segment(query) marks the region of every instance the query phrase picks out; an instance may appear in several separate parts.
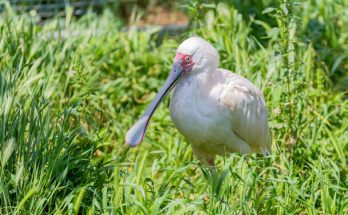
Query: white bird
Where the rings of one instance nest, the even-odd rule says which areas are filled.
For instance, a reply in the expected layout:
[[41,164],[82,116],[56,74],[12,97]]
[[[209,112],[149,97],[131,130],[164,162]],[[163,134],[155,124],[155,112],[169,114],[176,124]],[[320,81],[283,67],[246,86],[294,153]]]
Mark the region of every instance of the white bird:
[[173,67],[164,85],[141,118],[133,125],[127,133],[125,140],[131,146],[136,146],[141,142],[144,137],[148,123],[152,115],[161,101],[170,90],[174,87],[174,92],[171,97],[170,106],[170,116],[176,128],[188,139],[192,146],[193,152],[199,160],[210,165],[214,165],[214,159],[216,155],[224,155],[235,152],[244,153],[261,153],[266,155],[271,153],[271,140],[268,122],[267,109],[264,98],[261,91],[252,83],[248,79],[224,69],[218,68],[219,64],[219,56],[217,51],[213,46],[203,39],[199,37],[192,37],[184,41],[178,48],[174,62]]

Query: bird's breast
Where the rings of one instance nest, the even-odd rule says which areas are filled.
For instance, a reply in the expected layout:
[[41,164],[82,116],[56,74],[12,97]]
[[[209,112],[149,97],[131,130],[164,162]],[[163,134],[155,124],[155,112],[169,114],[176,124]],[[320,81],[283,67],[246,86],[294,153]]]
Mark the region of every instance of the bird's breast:
[[227,118],[223,108],[219,105],[218,98],[210,94],[214,89],[209,89],[195,80],[193,76],[188,78],[179,83],[175,88],[170,100],[170,116],[176,128],[194,144],[204,143],[208,139],[214,138],[214,130],[222,129],[226,129]]

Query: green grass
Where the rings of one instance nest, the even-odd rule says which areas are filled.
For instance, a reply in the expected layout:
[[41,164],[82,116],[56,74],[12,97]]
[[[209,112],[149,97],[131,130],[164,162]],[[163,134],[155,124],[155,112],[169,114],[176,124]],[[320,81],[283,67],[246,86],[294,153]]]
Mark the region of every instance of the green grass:
[[[348,208],[348,106],[344,82],[347,76],[348,34],[347,1],[315,0],[299,5],[264,1],[259,5],[249,1],[234,5],[191,3],[185,7],[193,22],[189,32],[174,38],[165,37],[159,47],[151,32],[122,31],[122,26],[113,15],[107,11],[101,16],[90,13],[78,20],[69,16],[64,20],[53,20],[41,25],[37,25],[38,18],[33,14],[15,15],[9,8],[0,21],[0,214],[225,214],[348,214]],[[260,87],[264,93],[270,113],[269,119],[273,138],[273,155],[267,158],[250,155],[233,154],[229,157],[219,157],[216,163],[218,171],[215,175],[194,158],[188,141],[176,131],[169,118],[168,97],[153,117],[144,141],[138,148],[130,149],[124,144],[124,136],[126,131],[144,110],[168,74],[176,48],[182,39],[193,34],[198,34],[210,41],[219,51],[222,67],[243,75]],[[249,13],[242,8],[250,8],[256,12],[256,17]]]

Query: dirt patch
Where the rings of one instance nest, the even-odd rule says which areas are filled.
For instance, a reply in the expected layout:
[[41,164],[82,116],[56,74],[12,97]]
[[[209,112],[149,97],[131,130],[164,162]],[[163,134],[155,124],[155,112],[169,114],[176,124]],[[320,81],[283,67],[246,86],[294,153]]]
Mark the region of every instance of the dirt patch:
[[180,11],[170,10],[166,8],[160,6],[156,6],[149,9],[145,12],[145,14],[138,24],[139,26],[154,25],[184,25],[188,24],[188,18],[184,13]]

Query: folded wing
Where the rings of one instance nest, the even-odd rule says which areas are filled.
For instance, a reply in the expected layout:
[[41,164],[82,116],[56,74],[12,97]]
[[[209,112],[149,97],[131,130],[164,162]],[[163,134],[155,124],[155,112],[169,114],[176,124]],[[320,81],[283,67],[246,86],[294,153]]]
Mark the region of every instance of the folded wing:
[[249,144],[253,151],[263,153],[261,154],[267,155],[271,153],[271,140],[268,122],[268,117],[267,108],[261,91],[247,79],[241,76],[225,70],[224,72],[226,79],[225,85],[222,91],[220,99],[220,103],[230,109],[233,132],[248,144]]

